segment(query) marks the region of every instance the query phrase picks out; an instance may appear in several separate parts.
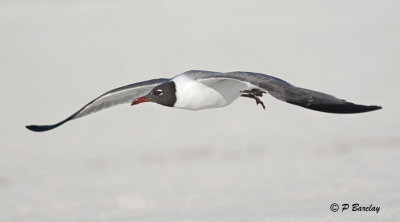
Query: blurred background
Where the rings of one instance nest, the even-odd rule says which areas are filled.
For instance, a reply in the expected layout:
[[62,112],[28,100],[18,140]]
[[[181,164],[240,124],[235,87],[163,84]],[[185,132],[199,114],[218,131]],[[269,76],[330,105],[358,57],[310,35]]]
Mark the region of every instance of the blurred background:
[[[2,102],[0,124],[0,221],[214,221],[394,221],[400,219],[400,117],[400,95],[398,86],[400,66],[400,1],[224,1],[214,0],[192,1],[23,1],[1,0],[0,6],[0,93]],[[124,85],[153,78],[171,77],[191,69],[198,69],[225,72],[232,71],[250,71],[268,74],[284,79],[295,85],[328,93],[355,103],[384,106],[383,110],[355,115],[337,115],[322,113],[287,104],[268,96],[262,98],[267,107],[265,111],[252,100],[243,98],[225,108],[195,112],[164,107],[151,103],[132,107],[128,105],[113,108],[70,122],[55,130],[36,134],[23,127],[29,124],[50,124],[62,120],[105,91]],[[333,212],[328,208],[333,203],[343,203],[380,206],[380,212]]]

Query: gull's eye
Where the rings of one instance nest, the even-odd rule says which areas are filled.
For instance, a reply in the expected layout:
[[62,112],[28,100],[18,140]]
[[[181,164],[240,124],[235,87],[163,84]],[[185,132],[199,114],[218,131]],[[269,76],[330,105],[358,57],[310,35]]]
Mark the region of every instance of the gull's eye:
[[159,96],[163,95],[163,91],[161,89],[157,89],[156,92],[157,95]]

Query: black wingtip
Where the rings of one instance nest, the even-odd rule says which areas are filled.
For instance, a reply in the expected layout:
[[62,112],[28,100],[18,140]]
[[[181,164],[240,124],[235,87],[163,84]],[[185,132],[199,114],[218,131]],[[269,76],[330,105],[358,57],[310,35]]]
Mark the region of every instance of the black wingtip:
[[383,108],[380,106],[372,105],[368,106],[355,104],[351,103],[347,103],[348,109],[343,109],[346,110],[342,113],[360,113],[373,111],[378,110]]
[[30,125],[24,126],[28,129],[35,132],[41,132],[51,130],[58,127],[62,125],[68,121],[74,118],[73,117],[73,116],[70,117],[56,124],[52,125]]
[[373,105],[369,106],[355,104],[353,103],[347,102],[343,104],[332,104],[326,105],[314,104],[308,107],[305,108],[307,108],[319,111],[331,113],[344,114],[361,113],[373,111],[378,110],[383,108],[380,106]]
[[56,127],[45,125],[39,126],[41,125],[26,125],[28,126],[24,126],[28,129],[35,132],[41,132],[50,130]]
[[382,106],[378,106],[374,105],[369,107],[371,107],[371,110],[368,111],[371,111],[378,110],[384,108]]

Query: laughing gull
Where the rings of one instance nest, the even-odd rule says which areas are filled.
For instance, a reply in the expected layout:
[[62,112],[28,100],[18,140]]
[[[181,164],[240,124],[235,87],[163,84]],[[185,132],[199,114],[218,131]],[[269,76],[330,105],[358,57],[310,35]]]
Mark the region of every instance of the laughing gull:
[[361,113],[381,109],[381,106],[374,106],[357,105],[324,93],[297,87],[281,79],[264,74],[248,72],[231,72],[225,73],[195,70],[191,70],[176,76],[170,79],[163,78],[150,80],[136,83],[114,89],[103,94],[92,101],[66,119],[53,125],[30,125],[25,127],[30,130],[39,132],[53,129],[71,120],[79,118],[112,106],[125,103],[130,103],[134,105],[145,102],[153,102],[170,107],[192,110],[198,110],[222,107],[229,105],[235,100],[240,97],[246,97],[255,99],[257,105],[261,104],[264,109],[266,108],[260,98],[264,93],[268,93],[277,99],[313,110],[330,113]]

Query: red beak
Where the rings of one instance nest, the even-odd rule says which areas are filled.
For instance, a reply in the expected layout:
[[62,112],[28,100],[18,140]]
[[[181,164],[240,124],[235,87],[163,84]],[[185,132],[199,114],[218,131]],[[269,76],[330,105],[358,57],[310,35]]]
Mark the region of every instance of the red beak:
[[130,106],[135,105],[145,102],[151,101],[151,99],[144,97],[138,97],[140,98],[136,98],[131,104],[132,105]]

